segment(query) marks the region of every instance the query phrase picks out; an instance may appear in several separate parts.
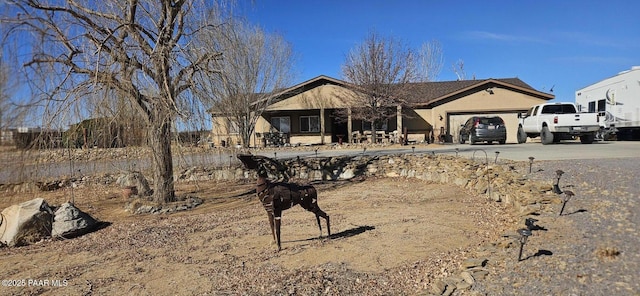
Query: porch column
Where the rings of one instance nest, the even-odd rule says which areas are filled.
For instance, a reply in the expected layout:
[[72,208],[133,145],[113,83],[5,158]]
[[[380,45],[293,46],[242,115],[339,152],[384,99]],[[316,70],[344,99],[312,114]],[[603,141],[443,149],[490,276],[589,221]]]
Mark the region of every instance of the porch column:
[[397,126],[398,136],[402,135],[403,133],[403,122],[402,109],[402,105],[398,105],[397,108],[397,115],[396,113],[397,119]]
[[324,141],[325,133],[325,120],[324,109],[322,106],[320,109],[320,130],[321,140],[321,144],[325,144],[325,139]]
[[352,112],[350,107],[348,107],[347,110],[347,119],[348,139],[348,143],[353,143],[352,134]]

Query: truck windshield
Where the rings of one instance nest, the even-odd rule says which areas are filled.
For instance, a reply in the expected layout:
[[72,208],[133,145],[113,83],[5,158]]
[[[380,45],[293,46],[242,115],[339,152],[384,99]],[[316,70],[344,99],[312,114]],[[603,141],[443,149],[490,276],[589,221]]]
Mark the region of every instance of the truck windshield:
[[569,104],[559,104],[555,105],[547,105],[543,106],[541,113],[542,114],[567,114],[576,113],[575,107],[573,105]]

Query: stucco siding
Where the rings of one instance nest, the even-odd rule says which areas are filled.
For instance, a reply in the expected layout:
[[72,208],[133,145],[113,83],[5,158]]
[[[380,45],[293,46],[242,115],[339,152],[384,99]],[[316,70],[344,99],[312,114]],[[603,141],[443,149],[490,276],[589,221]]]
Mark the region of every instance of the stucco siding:
[[546,100],[535,98],[522,93],[513,91],[506,89],[494,87],[492,90],[494,94],[484,91],[480,91],[435,107],[433,109],[435,113],[444,111],[442,109],[454,112],[464,110],[490,111],[509,110],[525,110],[534,105],[546,102]]
[[[430,134],[433,128],[432,110],[428,109],[416,109],[411,111],[406,111],[410,114],[406,114],[403,120],[403,128],[407,128],[408,140],[420,142],[427,141]],[[401,133],[404,131],[400,131]]]
[[229,123],[227,117],[219,116],[213,116],[212,121],[211,140],[215,146],[228,146],[241,144],[241,140],[239,134],[229,132]]
[[[293,145],[311,145],[318,144],[322,142],[322,140],[321,136],[317,135],[310,135],[308,136],[292,136],[290,139],[290,144]],[[324,139],[324,143],[331,143],[331,136],[329,135],[325,135]]]
[[348,99],[354,96],[354,93],[343,87],[328,84],[320,86],[275,103],[271,105],[267,108],[267,111],[272,111],[316,109],[346,108]]

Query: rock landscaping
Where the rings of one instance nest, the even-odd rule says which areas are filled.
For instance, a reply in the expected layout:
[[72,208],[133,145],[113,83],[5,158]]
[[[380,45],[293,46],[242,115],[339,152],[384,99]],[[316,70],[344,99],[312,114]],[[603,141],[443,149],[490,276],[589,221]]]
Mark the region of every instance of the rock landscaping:
[[[640,172],[638,159],[536,162],[536,170],[530,172],[530,163],[501,160],[492,162],[449,155],[409,154],[400,155],[333,157],[311,157],[280,160],[288,167],[292,181],[342,186],[386,180],[384,184],[402,183],[398,190],[410,191],[412,181],[421,189],[427,184],[439,184],[449,189],[457,188],[472,197],[480,212],[468,214],[477,220],[479,232],[485,233],[482,227],[493,225],[499,236],[487,231],[476,245],[441,250],[416,261],[374,272],[364,272],[340,263],[340,258],[308,267],[302,263],[321,256],[322,250],[347,249],[349,244],[355,244],[362,235],[349,240],[348,231],[330,241],[321,240],[300,244],[307,236],[288,242],[281,254],[266,253],[273,248],[263,244],[269,241],[268,227],[258,224],[265,220],[258,204],[249,211],[236,209],[208,214],[183,215],[217,201],[198,194],[184,194],[180,202],[162,207],[148,203],[142,194],[127,197],[122,209],[129,214],[154,214],[139,217],[154,217],[106,228],[107,233],[93,233],[86,239],[93,241],[95,250],[119,250],[132,257],[133,263],[122,272],[89,281],[93,290],[102,285],[109,292],[121,291],[108,283],[109,279],[131,277],[133,281],[147,279],[153,271],[141,263],[159,257],[169,261],[166,267],[187,264],[198,268],[196,278],[205,278],[211,287],[194,289],[193,293],[248,295],[387,295],[391,294],[446,295],[639,295],[640,285],[634,278],[640,271],[640,239],[635,229],[639,219],[638,190],[636,185]],[[27,184],[3,184],[0,189],[11,194],[62,190],[94,186],[113,187],[145,186],[140,177],[126,177],[121,173]],[[225,184],[251,184],[256,177],[254,172],[232,166],[213,168],[195,166],[175,173],[176,184],[202,184],[210,181]],[[344,201],[333,200],[326,209],[339,226],[347,217],[339,209],[347,207]],[[560,190],[569,190],[576,195],[564,205],[563,194],[554,193],[553,184],[557,169],[565,172]],[[418,207],[422,199],[418,190],[406,196],[401,192],[393,195],[400,203]],[[350,197],[350,203],[367,202],[375,209],[385,204],[383,195],[374,199],[364,192],[362,196]],[[225,204],[234,204],[251,199],[250,186],[235,185],[241,187]],[[383,235],[385,223],[375,226],[356,225],[350,232]],[[416,225],[429,224],[420,217],[407,212],[394,226],[401,230],[403,223],[420,220]],[[173,245],[188,251],[165,256],[151,247]],[[94,242],[90,237],[116,232],[119,242]],[[149,284],[127,285],[128,293],[156,291]],[[88,240],[56,245],[61,248],[90,249]],[[284,219],[300,220],[312,230],[314,222],[299,218],[294,211]],[[523,246],[518,229],[529,229],[531,234]],[[244,247],[225,240],[242,235]],[[298,224],[287,222],[288,235],[294,235]],[[170,294],[193,294],[184,288],[180,290],[165,290]],[[267,282],[255,281],[267,274],[276,275]],[[188,279],[184,270],[173,275],[180,280]],[[392,260],[376,254],[377,261]],[[189,233],[206,236],[194,240]],[[260,251],[251,257],[245,250]],[[182,211],[182,216],[166,215]],[[294,261],[279,265],[286,258]],[[124,200],[119,192],[114,199]],[[77,286],[74,291],[88,291]],[[351,251],[349,256],[356,256],[357,251]],[[341,196],[339,192],[332,192],[332,196]],[[187,228],[186,235],[178,231]],[[332,190],[326,185],[321,190]],[[132,253],[131,247],[140,249]],[[413,232],[411,238],[418,239]]]

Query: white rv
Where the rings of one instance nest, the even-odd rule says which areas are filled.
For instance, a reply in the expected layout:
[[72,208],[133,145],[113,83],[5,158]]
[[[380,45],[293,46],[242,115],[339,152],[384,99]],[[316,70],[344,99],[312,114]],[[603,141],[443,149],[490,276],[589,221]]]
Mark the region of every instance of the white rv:
[[623,140],[640,139],[640,66],[634,66],[629,70],[623,71],[614,76],[583,88],[576,91],[576,104],[580,112],[599,112],[604,120],[601,120],[602,136],[604,138],[611,134],[616,134],[619,140]]

